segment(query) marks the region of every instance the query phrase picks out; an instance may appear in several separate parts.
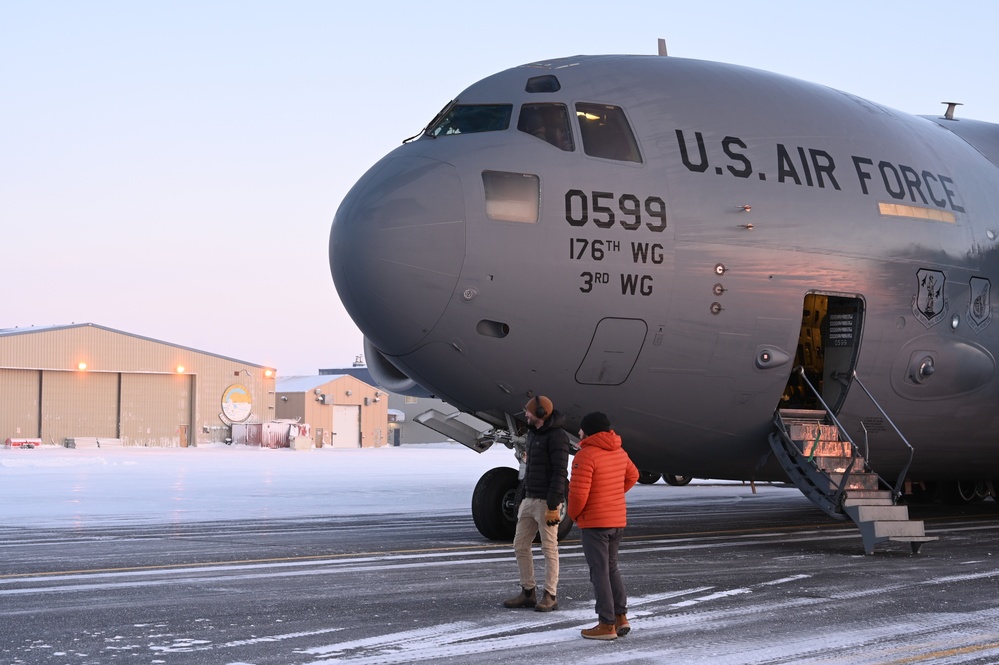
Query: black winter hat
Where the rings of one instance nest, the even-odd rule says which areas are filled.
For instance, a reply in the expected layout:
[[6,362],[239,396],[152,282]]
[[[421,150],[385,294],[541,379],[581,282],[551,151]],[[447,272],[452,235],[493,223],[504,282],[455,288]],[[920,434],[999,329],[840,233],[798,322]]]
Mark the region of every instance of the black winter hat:
[[587,437],[599,432],[607,432],[611,430],[611,425],[607,416],[601,412],[591,412],[583,417],[580,423],[580,428]]

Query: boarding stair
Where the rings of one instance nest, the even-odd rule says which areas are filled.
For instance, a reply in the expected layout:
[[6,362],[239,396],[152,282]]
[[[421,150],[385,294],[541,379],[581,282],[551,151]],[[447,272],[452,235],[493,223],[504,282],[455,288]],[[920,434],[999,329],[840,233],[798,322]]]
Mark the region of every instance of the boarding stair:
[[877,544],[888,542],[909,543],[913,554],[918,552],[923,543],[938,540],[938,537],[926,536],[923,521],[910,519],[906,505],[899,505],[900,487],[908,467],[903,470],[896,487],[892,486],[871,469],[866,458],[827,409],[778,409],[774,417],[774,430],[768,438],[777,459],[790,479],[806,496],[829,516],[841,520],[851,519],[859,528],[866,554],[872,555]]

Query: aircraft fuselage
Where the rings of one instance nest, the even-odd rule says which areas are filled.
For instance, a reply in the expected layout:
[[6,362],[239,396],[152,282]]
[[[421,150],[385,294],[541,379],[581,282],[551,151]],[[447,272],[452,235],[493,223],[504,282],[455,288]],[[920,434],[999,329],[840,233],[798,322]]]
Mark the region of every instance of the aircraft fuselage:
[[[994,442],[997,334],[990,297],[999,231],[999,126],[972,121],[911,116],[832,89],[744,67],[673,58],[633,56],[582,56],[512,68],[472,85],[416,140],[402,145],[373,166],[344,199],[332,227],[331,267],[340,298],[368,340],[392,366],[434,395],[500,426],[537,392],[551,397],[573,427],[590,410],[606,411],[638,467],[698,477],[781,480],[782,470],[767,457],[774,410],[795,400],[793,368],[804,363],[816,367],[815,381],[847,430],[869,442],[871,459],[887,472],[900,470],[908,456],[888,418],[914,447],[912,478],[990,478],[999,475],[999,453]],[[848,380],[853,370],[884,411]]]

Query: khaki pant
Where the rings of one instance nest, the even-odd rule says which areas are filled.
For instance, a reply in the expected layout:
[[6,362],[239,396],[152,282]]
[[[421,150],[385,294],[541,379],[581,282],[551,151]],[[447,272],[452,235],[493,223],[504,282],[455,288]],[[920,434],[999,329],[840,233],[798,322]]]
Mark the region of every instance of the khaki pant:
[[558,539],[558,525],[548,526],[545,522],[545,513],[547,509],[547,502],[542,499],[525,498],[519,507],[514,546],[519,571],[521,587],[531,589],[536,587],[532,546],[535,535],[540,531],[542,552],[545,558],[545,581],[544,590],[556,597],[559,574]]

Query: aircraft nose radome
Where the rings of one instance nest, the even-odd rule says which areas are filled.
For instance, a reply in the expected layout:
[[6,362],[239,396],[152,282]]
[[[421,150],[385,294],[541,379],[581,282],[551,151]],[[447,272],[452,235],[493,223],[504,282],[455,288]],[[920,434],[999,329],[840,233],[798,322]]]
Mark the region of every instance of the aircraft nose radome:
[[451,165],[427,158],[408,156],[390,156],[374,167],[355,185],[338,210],[333,223],[330,241],[330,262],[335,285],[345,307],[365,336],[382,352],[392,355],[405,353],[418,344],[432,329],[444,311],[454,291],[463,261],[465,248],[464,204],[458,175]]

